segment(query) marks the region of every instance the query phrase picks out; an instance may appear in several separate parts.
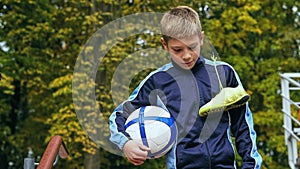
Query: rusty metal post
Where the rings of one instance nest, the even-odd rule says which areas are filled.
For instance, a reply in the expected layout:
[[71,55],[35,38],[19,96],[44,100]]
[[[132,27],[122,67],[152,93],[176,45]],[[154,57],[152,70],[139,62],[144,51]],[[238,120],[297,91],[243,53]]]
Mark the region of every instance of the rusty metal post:
[[68,156],[68,152],[64,143],[61,136],[56,136],[52,137],[48,144],[46,149],[37,168],[38,169],[51,169],[53,165],[53,164],[57,162],[56,160],[57,155],[62,158],[66,158]]

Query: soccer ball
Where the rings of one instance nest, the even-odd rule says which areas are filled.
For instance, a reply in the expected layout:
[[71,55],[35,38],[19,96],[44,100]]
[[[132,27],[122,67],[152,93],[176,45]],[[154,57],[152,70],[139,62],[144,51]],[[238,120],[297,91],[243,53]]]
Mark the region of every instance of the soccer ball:
[[171,149],[174,144],[176,140],[177,134],[177,128],[175,122],[171,116],[169,112],[162,108],[155,106],[145,106],[135,110],[127,119],[125,123],[125,131],[129,134],[132,139],[152,149],[148,153],[148,159],[158,158],[164,155]]

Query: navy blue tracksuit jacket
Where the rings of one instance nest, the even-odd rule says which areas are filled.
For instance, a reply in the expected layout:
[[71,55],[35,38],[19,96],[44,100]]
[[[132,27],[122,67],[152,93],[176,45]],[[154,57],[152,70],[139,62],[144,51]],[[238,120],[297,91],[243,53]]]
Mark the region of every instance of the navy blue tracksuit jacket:
[[[235,160],[236,155],[234,149],[234,144],[238,153],[242,158],[243,162],[239,168],[248,169],[259,169],[263,160],[257,150],[256,143],[256,133],[253,127],[252,113],[248,106],[248,103],[243,106],[226,111],[212,114],[204,117],[199,117],[198,112],[201,106],[208,102],[220,91],[220,87],[214,64],[216,64],[223,87],[234,87],[242,85],[237,74],[231,66],[226,63],[218,61],[215,63],[200,56],[195,66],[190,70],[185,70],[172,62],[154,71],[147,76],[134,91],[129,98],[116,108],[110,117],[110,127],[111,135],[110,140],[118,146],[122,150],[125,143],[129,140],[129,136],[124,130],[124,124],[128,116],[136,109],[142,106],[158,104],[158,98],[162,101],[176,122],[178,130],[178,136],[176,145],[168,152],[166,163],[168,169],[233,169],[238,167]],[[232,137],[235,137],[235,143],[232,142]]]

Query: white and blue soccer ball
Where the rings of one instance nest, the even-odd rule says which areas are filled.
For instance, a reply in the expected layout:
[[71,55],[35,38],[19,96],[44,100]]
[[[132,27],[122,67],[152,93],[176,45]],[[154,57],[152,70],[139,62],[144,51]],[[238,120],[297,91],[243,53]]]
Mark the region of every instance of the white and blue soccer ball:
[[176,141],[177,133],[177,128],[174,119],[170,115],[168,111],[160,107],[156,106],[144,106],[137,109],[128,117],[125,123],[125,130],[130,136],[134,140],[150,148],[152,150],[148,154],[148,159],[158,158],[166,154],[172,147]]

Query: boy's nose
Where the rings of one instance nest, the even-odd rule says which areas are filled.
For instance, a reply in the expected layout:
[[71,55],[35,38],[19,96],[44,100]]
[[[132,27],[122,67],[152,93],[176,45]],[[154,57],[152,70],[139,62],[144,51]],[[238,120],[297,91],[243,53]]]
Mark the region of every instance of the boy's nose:
[[191,58],[192,57],[192,53],[191,52],[187,52],[184,54],[182,59],[187,60]]

